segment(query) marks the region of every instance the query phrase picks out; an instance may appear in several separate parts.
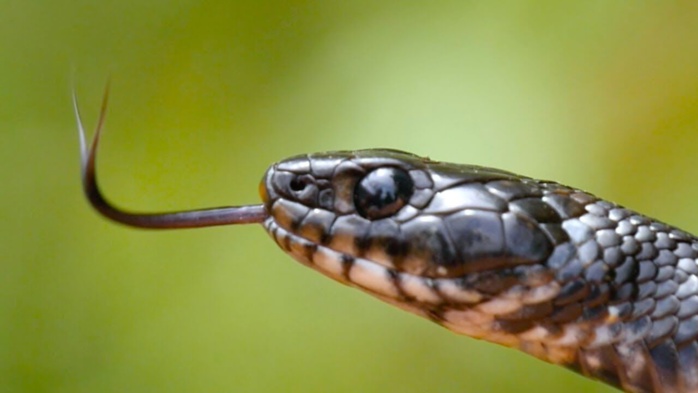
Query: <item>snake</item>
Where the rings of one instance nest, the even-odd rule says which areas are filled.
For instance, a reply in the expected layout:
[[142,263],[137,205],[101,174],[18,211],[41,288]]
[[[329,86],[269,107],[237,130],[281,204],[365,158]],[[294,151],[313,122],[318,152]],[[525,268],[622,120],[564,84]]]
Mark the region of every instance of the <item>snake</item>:
[[538,180],[494,168],[441,162],[390,148],[301,154],[269,166],[260,183],[261,204],[157,213],[127,211],[109,202],[99,189],[94,163],[107,105],[106,92],[94,138],[88,147],[75,95],[73,104],[79,132],[83,188],[88,201],[103,216],[128,226],[156,229],[208,227],[218,225],[259,223],[282,250],[301,263],[340,283],[354,287],[388,303],[429,320],[456,333],[523,351],[541,360],[564,367],[627,392],[660,393],[698,392],[698,239],[691,234],[583,191],[554,182]]

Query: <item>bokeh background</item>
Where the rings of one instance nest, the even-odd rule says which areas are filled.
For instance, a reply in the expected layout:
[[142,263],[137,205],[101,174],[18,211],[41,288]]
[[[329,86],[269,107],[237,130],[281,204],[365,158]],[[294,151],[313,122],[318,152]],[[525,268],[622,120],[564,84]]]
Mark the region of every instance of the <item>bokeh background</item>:
[[614,390],[516,352],[457,335],[333,282],[293,261],[279,250],[258,225],[163,232],[134,230],[107,222],[92,211],[82,197],[79,183],[77,138],[69,95],[74,84],[89,128],[95,122],[105,81],[112,78],[111,104],[99,164],[103,189],[119,205],[140,210],[164,210],[256,202],[259,177],[271,162],[302,152],[373,147],[399,148],[442,160],[491,166],[574,185],[694,232],[698,231],[698,153],[698,2],[521,1],[485,2],[452,1],[418,2],[382,1],[45,1],[1,0],[0,5],[0,361],[0,392],[564,392],[610,392]]

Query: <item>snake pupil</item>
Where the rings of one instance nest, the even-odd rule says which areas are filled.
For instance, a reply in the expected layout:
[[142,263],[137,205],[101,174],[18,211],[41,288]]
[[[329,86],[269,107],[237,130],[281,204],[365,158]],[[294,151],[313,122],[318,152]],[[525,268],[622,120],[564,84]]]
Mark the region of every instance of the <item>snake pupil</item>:
[[409,200],[413,192],[413,181],[408,173],[398,168],[388,167],[386,168],[379,168],[369,173],[358,182],[354,191],[354,202],[356,210],[362,216],[369,219],[380,219],[393,215],[403,207]]

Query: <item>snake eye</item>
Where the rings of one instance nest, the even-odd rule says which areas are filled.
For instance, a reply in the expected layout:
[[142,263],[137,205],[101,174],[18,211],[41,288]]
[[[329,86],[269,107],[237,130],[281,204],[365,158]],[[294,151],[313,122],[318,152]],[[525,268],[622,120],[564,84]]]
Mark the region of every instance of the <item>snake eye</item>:
[[362,216],[369,219],[378,219],[387,217],[397,212],[407,203],[413,192],[413,182],[408,173],[398,168],[389,167],[387,168],[379,168],[369,173],[359,181],[354,190],[354,202],[357,212]]

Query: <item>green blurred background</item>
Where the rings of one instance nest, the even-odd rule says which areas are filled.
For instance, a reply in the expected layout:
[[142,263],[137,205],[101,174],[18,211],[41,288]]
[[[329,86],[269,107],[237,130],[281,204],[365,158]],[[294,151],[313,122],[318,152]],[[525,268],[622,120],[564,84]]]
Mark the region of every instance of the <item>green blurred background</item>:
[[77,140],[70,99],[73,78],[88,128],[95,122],[105,81],[112,77],[111,104],[98,167],[104,189],[120,205],[145,211],[258,202],[257,183],[269,163],[301,152],[372,147],[399,148],[442,160],[493,166],[574,185],[692,231],[697,231],[698,103],[698,2],[520,1],[502,2],[300,1],[0,1],[0,6],[1,233],[0,296],[0,392],[9,392],[553,392],[609,392],[614,390],[517,352],[456,335],[301,267],[280,251],[258,225],[152,233],[105,222],[86,205],[79,186]]

